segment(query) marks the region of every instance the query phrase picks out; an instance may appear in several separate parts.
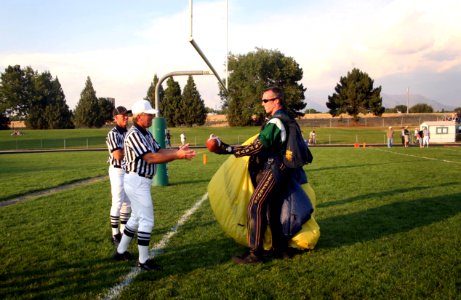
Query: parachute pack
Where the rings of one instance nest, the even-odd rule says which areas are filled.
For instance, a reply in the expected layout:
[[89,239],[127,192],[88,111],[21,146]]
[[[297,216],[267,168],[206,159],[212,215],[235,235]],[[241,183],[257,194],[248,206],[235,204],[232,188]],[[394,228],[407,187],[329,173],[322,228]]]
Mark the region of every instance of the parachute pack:
[[283,113],[276,113],[273,117],[280,119],[283,123],[287,130],[287,140],[286,151],[283,160],[284,164],[289,168],[297,168],[301,167],[306,164],[312,163],[313,159],[313,156],[308,147],[303,137],[298,123],[287,115]]

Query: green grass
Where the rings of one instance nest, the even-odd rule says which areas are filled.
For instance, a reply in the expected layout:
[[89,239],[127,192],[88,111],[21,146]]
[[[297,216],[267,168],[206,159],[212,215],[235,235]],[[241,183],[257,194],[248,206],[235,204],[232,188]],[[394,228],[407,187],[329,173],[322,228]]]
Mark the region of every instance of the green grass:
[[[305,167],[316,193],[318,202],[316,216],[321,229],[321,237],[314,251],[298,255],[290,260],[273,260],[257,266],[236,266],[230,260],[231,256],[241,253],[245,249],[226,236],[214,219],[209,203],[205,203],[177,233],[157,257],[164,270],[159,272],[142,272],[121,294],[120,299],[345,299],[460,299],[461,285],[461,175],[461,148],[353,148],[313,148],[314,164]],[[0,247],[0,299],[47,299],[51,298],[96,299],[105,295],[109,289],[120,282],[133,266],[133,262],[113,262],[110,258],[112,251],[108,213],[110,205],[109,182],[100,182],[0,208],[0,226],[4,235]],[[208,165],[202,165],[201,152],[194,161],[176,161],[169,164],[170,186],[152,188],[155,213],[155,224],[151,243],[153,247],[173,227],[181,216],[205,193],[208,181],[226,157],[208,154]],[[93,168],[106,171],[105,161],[96,156],[78,152],[61,154],[72,155],[75,161],[95,160]],[[41,161],[48,161],[52,169],[55,154],[45,154],[29,164],[31,168]],[[57,182],[68,175],[50,172],[43,180]],[[138,255],[134,241],[129,250]],[[27,177],[19,177],[15,181],[26,183]]]
[[72,152],[40,153],[6,154],[0,155],[0,191],[0,201],[23,195],[31,192],[38,191],[74,182],[80,180],[98,176],[107,175],[108,165],[106,162],[108,158],[108,151],[89,152]]
[[[24,134],[20,136],[11,136],[9,130],[0,131],[0,150],[43,149],[71,149],[106,148],[105,141],[109,128],[102,128],[98,129],[40,130],[21,130]],[[344,128],[314,128],[306,126],[301,128],[306,139],[312,129],[316,130],[318,144],[351,144],[355,143],[382,144],[386,144],[385,133],[385,129],[381,128],[360,127]],[[218,135],[224,142],[231,144],[239,144],[259,132],[259,127],[193,127],[191,128],[171,128],[170,132],[172,136],[172,145],[177,147],[180,143],[180,133],[184,132],[187,138],[187,142],[194,146],[204,146],[207,139],[211,133]],[[394,136],[396,144],[398,144],[399,135],[397,131]]]

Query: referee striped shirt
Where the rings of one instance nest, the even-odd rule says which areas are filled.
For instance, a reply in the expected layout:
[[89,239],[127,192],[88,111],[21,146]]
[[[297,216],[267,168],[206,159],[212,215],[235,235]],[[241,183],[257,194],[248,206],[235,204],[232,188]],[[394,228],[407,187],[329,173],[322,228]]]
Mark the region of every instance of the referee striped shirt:
[[141,176],[151,177],[155,175],[156,168],[156,164],[149,164],[143,160],[143,156],[148,153],[155,153],[160,150],[160,146],[149,131],[141,127],[136,124],[134,124],[129,130],[126,136],[124,144],[126,165],[126,172],[133,172],[137,173]]
[[109,132],[106,138],[106,142],[109,152],[109,156],[108,163],[113,166],[117,168],[122,168],[123,166],[124,161],[121,161],[114,158],[113,153],[114,151],[119,150],[123,150],[124,148],[124,140],[128,129],[117,126],[114,126]]

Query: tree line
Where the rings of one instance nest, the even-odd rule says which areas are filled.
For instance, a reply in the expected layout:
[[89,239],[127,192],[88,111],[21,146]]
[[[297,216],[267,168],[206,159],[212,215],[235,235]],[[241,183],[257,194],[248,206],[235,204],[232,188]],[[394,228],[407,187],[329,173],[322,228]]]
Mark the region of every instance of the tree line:
[[[106,98],[98,98],[89,77],[87,79],[74,112],[68,108],[59,80],[47,72],[39,73],[30,67],[22,69],[18,65],[10,66],[1,74],[0,91],[0,118],[14,117],[24,120],[29,128],[43,128],[101,127],[108,121],[112,120],[113,103]],[[221,100],[222,110],[226,115],[230,126],[261,125],[264,121],[266,116],[260,101],[261,92],[269,86],[279,86],[284,90],[286,109],[295,117],[302,116],[306,112],[305,93],[307,89],[300,82],[303,77],[303,70],[292,57],[288,57],[279,51],[256,48],[254,51],[241,55],[229,53],[228,60],[229,77],[226,91],[219,85],[219,96]],[[360,113],[381,116],[386,110],[382,105],[381,86],[375,87],[373,79],[366,73],[354,67],[346,76],[341,76],[326,104],[332,117],[345,113],[351,115],[357,122]],[[201,96],[196,87],[193,77],[189,76],[182,92],[179,84],[172,76],[167,80],[165,89],[161,85],[159,91],[159,108],[169,127],[203,125],[208,111]],[[155,104],[155,87],[159,80],[156,74],[147,91],[145,98]],[[433,112],[432,107],[425,104],[418,104],[411,108],[409,112]]]
[[[115,107],[112,99],[97,96],[90,77],[88,76],[74,111],[70,110],[67,104],[66,99],[58,78],[54,78],[49,71],[40,73],[29,67],[22,68],[18,65],[7,67],[0,77],[0,129],[7,129],[10,120],[23,120],[28,128],[37,129],[65,129],[78,127],[99,128],[108,122],[112,121],[112,113]],[[204,102],[197,89],[193,79],[190,75],[182,93],[179,84],[171,77],[167,82],[167,88],[160,87],[161,102],[160,109],[169,127],[201,125],[205,124],[207,111]],[[154,103],[155,97],[155,86],[159,80],[156,74],[153,81],[147,91],[146,99]]]

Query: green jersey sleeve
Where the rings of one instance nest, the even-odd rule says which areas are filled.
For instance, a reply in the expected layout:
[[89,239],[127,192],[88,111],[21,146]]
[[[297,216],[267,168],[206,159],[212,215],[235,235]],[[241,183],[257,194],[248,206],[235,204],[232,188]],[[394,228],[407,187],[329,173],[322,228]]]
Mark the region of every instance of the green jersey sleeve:
[[277,118],[271,118],[259,134],[258,138],[263,145],[266,149],[270,149],[275,152],[281,151],[286,140],[287,136],[286,130],[281,120]]

